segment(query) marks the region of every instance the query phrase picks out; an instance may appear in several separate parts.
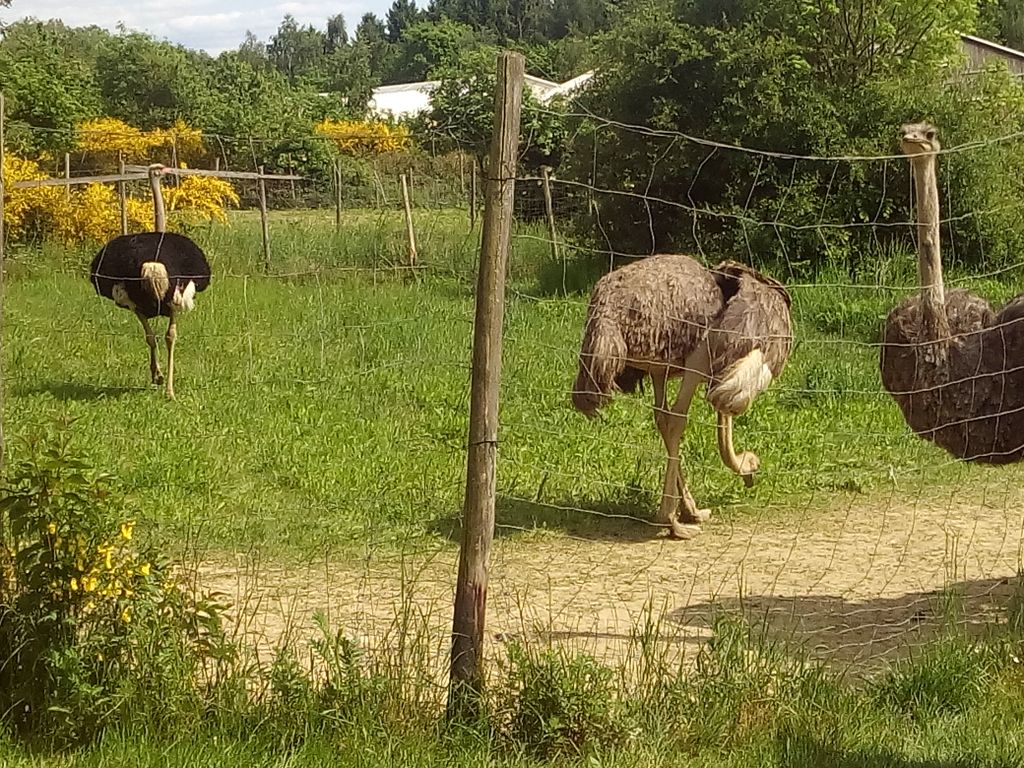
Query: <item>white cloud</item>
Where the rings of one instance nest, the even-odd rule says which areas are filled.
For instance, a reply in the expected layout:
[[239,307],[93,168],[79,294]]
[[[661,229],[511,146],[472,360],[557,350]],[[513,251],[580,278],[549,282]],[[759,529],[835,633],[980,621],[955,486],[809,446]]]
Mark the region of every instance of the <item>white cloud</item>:
[[113,31],[122,22],[128,29],[146,32],[156,37],[196,48],[204,49],[213,54],[235,47],[243,40],[246,31],[251,30],[259,39],[266,40],[273,35],[285,14],[292,14],[299,23],[324,28],[328,17],[342,12],[351,32],[363,13],[374,12],[383,18],[391,4],[390,0],[289,0],[285,2],[268,0],[177,0],[173,4],[162,0],[137,0],[130,2],[103,0],[75,5],[63,0],[13,0],[12,7],[0,10],[0,22],[9,23],[28,17],[43,19],[56,18],[71,26],[97,25]]

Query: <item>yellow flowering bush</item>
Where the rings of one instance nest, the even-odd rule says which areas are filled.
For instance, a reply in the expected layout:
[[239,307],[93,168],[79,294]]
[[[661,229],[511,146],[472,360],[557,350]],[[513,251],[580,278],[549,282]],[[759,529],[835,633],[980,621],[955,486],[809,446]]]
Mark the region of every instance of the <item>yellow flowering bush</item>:
[[[85,242],[101,243],[120,233],[120,205],[115,189],[112,185],[90,184],[72,189],[69,198],[61,197],[52,207],[53,214],[47,230],[55,235],[63,242],[71,244]],[[142,200],[128,196],[126,203],[129,231],[144,231],[153,227],[153,208],[151,200]]]
[[392,126],[387,123],[376,121],[360,121],[327,119],[315,125],[315,131],[329,139],[341,153],[352,155],[384,154],[408,150],[411,146],[411,135],[405,126]]
[[206,176],[183,176],[178,186],[170,186],[165,189],[165,203],[169,211],[189,211],[198,216],[227,223],[226,206],[239,204],[239,197],[233,186],[227,180]]
[[171,150],[176,149],[178,160],[192,160],[203,153],[202,133],[179,119],[169,128],[144,131],[117,118],[103,117],[81,123],[76,128],[76,148],[80,151],[113,159],[120,153],[127,162],[149,162],[158,150],[169,157]]
[[[72,187],[69,195],[59,186],[18,189],[10,188],[10,182],[51,178],[35,162],[7,153],[4,158],[4,173],[8,188],[5,195],[4,208],[6,231],[11,240],[23,237],[34,231],[41,231],[55,236],[64,243],[104,242],[120,233],[120,205],[114,185],[94,184]],[[227,223],[226,208],[239,203],[239,197],[233,186],[225,180],[213,177],[187,176],[177,185],[166,185],[163,190],[166,210]],[[153,206],[151,193],[139,197],[129,196],[126,201],[129,231],[147,231],[153,228]]]
[[200,130],[189,126],[179,118],[169,129],[154,129],[151,133],[156,147],[175,148],[178,161],[191,161],[201,155],[204,151],[202,134]]
[[160,143],[158,137],[130,125],[119,119],[110,117],[103,117],[83,122],[76,126],[76,148],[86,153],[109,153],[115,156],[120,152],[127,161],[143,161],[148,157],[152,149]]
[[3,171],[5,183],[4,210],[4,220],[7,236],[14,240],[27,233],[33,225],[45,220],[52,220],[63,193],[58,187],[40,187],[21,189],[15,189],[10,186],[13,182],[45,179],[49,176],[42,171],[38,163],[6,153],[3,162]]
[[97,472],[71,452],[67,422],[59,430],[25,441],[0,493],[0,623],[0,724],[70,742],[93,737],[110,718],[143,705],[125,694],[127,690],[143,698],[198,695],[199,678],[209,659],[229,648],[221,629],[218,603],[189,595],[158,552],[139,543],[134,514],[108,474]]

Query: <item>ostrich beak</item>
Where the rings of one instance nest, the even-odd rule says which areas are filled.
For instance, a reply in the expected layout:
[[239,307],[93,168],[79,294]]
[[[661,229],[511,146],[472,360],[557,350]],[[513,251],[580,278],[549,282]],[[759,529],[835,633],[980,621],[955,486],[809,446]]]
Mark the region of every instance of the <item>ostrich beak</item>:
[[752,472],[751,474],[743,475],[742,477],[745,487],[750,488],[754,486],[755,482],[755,476]]

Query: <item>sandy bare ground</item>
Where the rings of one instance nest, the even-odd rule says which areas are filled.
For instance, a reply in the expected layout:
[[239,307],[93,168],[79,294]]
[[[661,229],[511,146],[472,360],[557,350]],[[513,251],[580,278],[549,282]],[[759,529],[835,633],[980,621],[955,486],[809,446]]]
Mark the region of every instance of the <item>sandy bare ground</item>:
[[[761,518],[734,522],[713,518],[701,536],[690,542],[671,541],[641,521],[598,521],[586,537],[547,532],[497,536],[493,553],[487,627],[492,649],[511,637],[563,641],[610,661],[624,658],[631,634],[649,612],[659,618],[666,643],[687,653],[709,636],[715,610],[741,611],[770,636],[797,642],[820,657],[853,666],[870,665],[931,636],[947,612],[941,608],[943,591],[953,587],[964,596],[962,620],[977,626],[1001,615],[1015,587],[1024,534],[1024,493],[1016,475],[1001,475],[998,484],[970,494],[953,491],[925,500],[885,497],[851,499],[832,505],[829,511],[786,511],[770,506]],[[332,623],[371,646],[398,648],[405,639],[427,640],[441,664],[448,648],[457,554],[454,544],[432,542],[399,554],[284,566],[243,557],[204,562],[200,569],[200,586],[225,592],[234,600],[237,625],[263,653],[285,640],[301,641],[313,634],[313,612],[323,611]]]

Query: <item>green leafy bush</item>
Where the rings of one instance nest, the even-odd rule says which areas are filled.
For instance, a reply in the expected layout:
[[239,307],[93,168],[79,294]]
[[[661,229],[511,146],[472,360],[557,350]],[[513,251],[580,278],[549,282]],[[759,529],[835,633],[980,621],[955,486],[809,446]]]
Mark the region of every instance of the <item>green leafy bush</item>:
[[173,714],[200,713],[201,673],[213,671],[233,654],[221,629],[220,605],[210,599],[193,600],[173,577],[168,561],[152,548],[141,546],[135,532],[135,514],[109,474],[96,471],[72,451],[67,425],[26,441],[15,463],[8,469],[0,494],[0,648],[8,649],[0,659],[0,717],[3,723],[22,736],[58,743],[75,743],[95,737],[109,724],[142,718],[167,726],[174,722]]
[[505,684],[507,688],[499,698],[499,717],[512,744],[539,756],[548,757],[560,754],[579,754],[614,745],[623,741],[627,733],[616,693],[612,670],[586,655],[570,655],[551,650],[538,653],[517,644],[509,645]]

